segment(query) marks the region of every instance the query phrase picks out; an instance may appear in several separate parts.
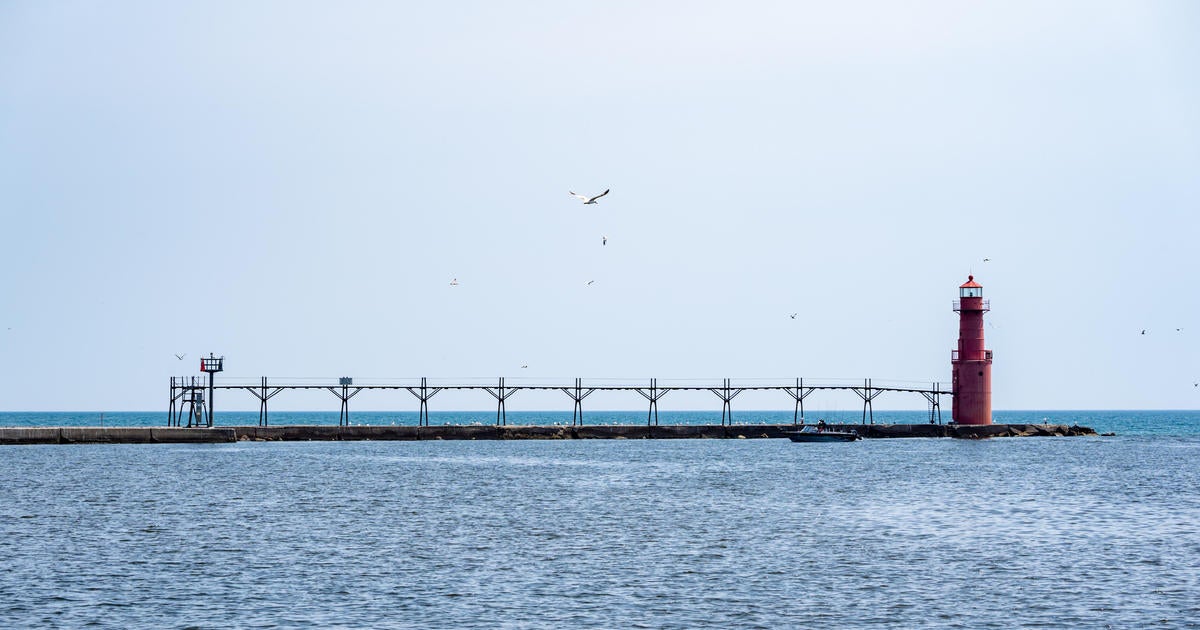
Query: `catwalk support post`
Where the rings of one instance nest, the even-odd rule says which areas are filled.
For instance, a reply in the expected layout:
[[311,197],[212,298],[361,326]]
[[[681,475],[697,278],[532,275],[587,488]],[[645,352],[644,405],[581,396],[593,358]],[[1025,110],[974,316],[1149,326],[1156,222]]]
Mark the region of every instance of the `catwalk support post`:
[[257,398],[260,402],[259,426],[268,426],[268,406],[267,401],[282,391],[284,387],[277,387],[273,389],[268,388],[267,377],[263,376],[261,379],[261,384],[257,387],[248,386],[244,388]]
[[419,387],[419,393],[411,387],[404,388],[419,400],[419,405],[418,426],[429,426],[429,414],[428,401],[444,388],[439,387],[435,388],[429,388],[427,381],[427,377],[422,377]]
[[584,391],[582,385],[582,378],[576,378],[573,388],[564,387],[560,389],[574,401],[572,421],[572,426],[583,426],[582,400],[595,391],[594,387]]
[[942,424],[940,409],[940,383],[932,383],[931,391],[921,391],[922,396],[926,399],[929,404],[929,423],[934,424],[936,415],[936,424]]
[[669,389],[660,389],[657,384],[657,379],[651,378],[649,389],[637,388],[633,389],[649,401],[649,407],[647,421],[647,426],[658,426],[658,400],[672,390]]
[[505,386],[505,377],[499,377],[498,384],[496,388],[485,387],[483,388],[497,400],[497,426],[506,426],[506,399],[515,393],[521,388],[510,388]]
[[732,426],[732,412],[731,403],[734,398],[744,390],[731,388],[731,379],[725,378],[720,388],[710,388],[710,391],[722,399],[722,413],[721,423],[724,427],[727,423]]
[[353,381],[351,377],[339,377],[339,389],[329,387],[325,388],[340,399],[339,426],[349,426],[349,409],[348,404],[349,400],[363,390],[363,387],[358,387],[350,391]]
[[804,421],[804,401],[814,390],[814,388],[805,388],[803,384],[803,378],[797,378],[795,388],[784,388],[785,392],[794,399],[794,412],[793,425],[795,426]]
[[864,379],[864,386],[861,388],[851,388],[864,402],[862,425],[867,423],[869,413],[870,423],[874,425],[873,418],[873,400],[886,390],[874,388],[872,386],[871,379]]

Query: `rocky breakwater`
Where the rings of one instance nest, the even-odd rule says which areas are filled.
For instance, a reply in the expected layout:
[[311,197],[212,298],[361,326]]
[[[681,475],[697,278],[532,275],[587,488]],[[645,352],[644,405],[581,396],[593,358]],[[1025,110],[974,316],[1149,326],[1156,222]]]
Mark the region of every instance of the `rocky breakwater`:
[[945,437],[965,439],[983,439],[1003,437],[1051,437],[1096,436],[1097,432],[1092,428],[1075,425],[1021,424],[964,425],[954,424],[939,425],[934,424],[877,424],[873,425],[832,425],[841,430],[856,430],[865,438]]

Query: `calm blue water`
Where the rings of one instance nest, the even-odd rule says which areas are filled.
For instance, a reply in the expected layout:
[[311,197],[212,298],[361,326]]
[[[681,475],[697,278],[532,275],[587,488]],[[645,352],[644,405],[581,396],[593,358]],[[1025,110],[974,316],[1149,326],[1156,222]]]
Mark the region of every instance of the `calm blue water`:
[[[1200,435],[1200,411],[1042,411],[994,411],[994,423],[1041,423],[1089,426],[1102,433],[1114,432],[1126,435]],[[147,412],[0,412],[0,426],[167,426],[166,411]],[[418,413],[409,411],[351,411],[351,423],[366,425],[417,425]],[[338,412],[279,412],[269,413],[270,425],[338,425]],[[571,424],[571,412],[555,411],[531,412],[514,411],[506,413],[507,424],[536,425]],[[430,424],[468,425],[475,423],[496,424],[496,411],[430,412]],[[659,424],[721,424],[720,411],[664,411],[659,413]],[[646,411],[587,411],[584,417],[585,424],[646,424]],[[735,423],[789,423],[793,421],[793,411],[737,411],[734,417]],[[930,418],[925,411],[881,411],[874,414],[875,423],[926,423]],[[237,411],[217,411],[216,426],[258,425],[258,412]],[[824,411],[807,415],[810,423],[821,417],[830,422],[858,423],[862,421],[862,411]],[[945,423],[951,420],[948,412],[941,417]]]
[[239,627],[588,628],[663,627],[1200,628],[1200,413],[1188,412],[1047,412],[1042,417],[1118,432],[1107,438],[1019,438],[977,441],[938,439],[867,440],[851,444],[793,444],[785,440],[711,440],[320,442],[189,445],[0,446],[0,627]]

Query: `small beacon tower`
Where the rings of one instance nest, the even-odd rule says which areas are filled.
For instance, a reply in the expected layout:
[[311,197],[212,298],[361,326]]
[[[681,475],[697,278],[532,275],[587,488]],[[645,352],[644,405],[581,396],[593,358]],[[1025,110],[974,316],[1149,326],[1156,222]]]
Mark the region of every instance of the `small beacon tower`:
[[214,387],[214,377],[216,373],[223,371],[223,356],[218,358],[211,353],[208,358],[201,357],[201,372],[208,373],[208,385],[209,391],[207,405],[207,426],[212,427],[213,423]]
[[984,327],[983,314],[990,310],[988,301],[983,299],[982,286],[974,281],[973,276],[968,276],[968,281],[960,286],[960,298],[954,302],[954,310],[960,314],[960,329],[957,349],[952,351],[953,399],[952,416],[957,424],[979,425],[992,424],[991,399],[991,379],[992,351],[984,348]]

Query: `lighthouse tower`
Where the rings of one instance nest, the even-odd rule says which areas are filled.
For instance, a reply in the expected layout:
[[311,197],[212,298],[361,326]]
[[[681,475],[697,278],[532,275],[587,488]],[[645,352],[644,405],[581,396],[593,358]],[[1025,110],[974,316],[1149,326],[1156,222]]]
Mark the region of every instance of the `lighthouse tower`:
[[960,298],[954,302],[954,310],[960,314],[960,330],[957,350],[952,350],[953,396],[953,420],[960,424],[980,425],[992,423],[991,402],[991,375],[992,351],[984,348],[984,327],[983,314],[990,309],[988,301],[983,299],[982,286],[974,281],[973,276],[968,276],[968,281],[960,286]]

